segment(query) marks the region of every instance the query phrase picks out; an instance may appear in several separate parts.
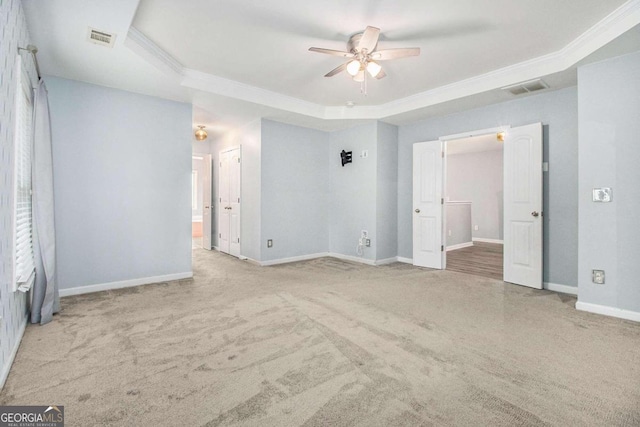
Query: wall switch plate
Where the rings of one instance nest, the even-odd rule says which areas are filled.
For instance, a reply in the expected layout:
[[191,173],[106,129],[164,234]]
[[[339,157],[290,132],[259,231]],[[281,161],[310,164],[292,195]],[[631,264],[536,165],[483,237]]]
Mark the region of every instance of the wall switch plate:
[[370,247],[371,245],[371,239],[367,238],[365,240],[365,245],[366,247]]
[[477,225],[474,226],[474,231],[478,231],[479,230],[479,226]]
[[596,202],[600,202],[604,203],[613,201],[612,200],[612,189],[607,187],[603,188],[593,188],[593,201]]
[[368,150],[363,150],[361,153],[361,158],[367,158],[368,156]]
[[268,239],[267,242],[267,247],[269,248],[273,247],[273,241],[272,239]]
[[592,270],[592,279],[593,283],[598,284],[605,284],[605,271],[603,270]]
[[368,231],[366,230],[362,230],[361,232],[361,236],[363,239],[367,239],[368,237]]

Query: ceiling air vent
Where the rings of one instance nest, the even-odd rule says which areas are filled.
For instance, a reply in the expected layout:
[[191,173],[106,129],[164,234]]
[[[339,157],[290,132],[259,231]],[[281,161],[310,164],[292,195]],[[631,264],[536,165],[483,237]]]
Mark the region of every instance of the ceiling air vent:
[[100,45],[109,47],[113,47],[115,41],[116,35],[111,33],[108,33],[104,31],[97,30],[93,28],[89,27],[88,36],[88,41],[92,42],[92,43]]
[[533,80],[502,88],[502,90],[507,91],[513,95],[520,95],[546,89],[549,87],[545,82],[539,79],[535,79],[537,80]]

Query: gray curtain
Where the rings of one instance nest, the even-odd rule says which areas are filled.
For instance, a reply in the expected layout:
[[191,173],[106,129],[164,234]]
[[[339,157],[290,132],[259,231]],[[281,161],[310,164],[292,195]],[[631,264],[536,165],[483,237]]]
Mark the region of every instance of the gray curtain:
[[50,322],[54,313],[59,312],[59,297],[56,276],[56,263],[54,209],[53,174],[51,134],[49,110],[47,89],[44,81],[40,79],[36,92],[34,103],[33,134],[32,200],[33,236],[36,272],[35,281],[32,289],[31,310],[31,322],[44,324]]

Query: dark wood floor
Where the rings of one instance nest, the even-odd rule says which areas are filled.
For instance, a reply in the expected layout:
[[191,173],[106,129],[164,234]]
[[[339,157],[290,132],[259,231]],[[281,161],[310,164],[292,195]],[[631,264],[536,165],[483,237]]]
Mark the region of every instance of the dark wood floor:
[[473,246],[447,252],[447,262],[446,269],[448,270],[501,280],[503,280],[503,245],[499,244],[475,242]]

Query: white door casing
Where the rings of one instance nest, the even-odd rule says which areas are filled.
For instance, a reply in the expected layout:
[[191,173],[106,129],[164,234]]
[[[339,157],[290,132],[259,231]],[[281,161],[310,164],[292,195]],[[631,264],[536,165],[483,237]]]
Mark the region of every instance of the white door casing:
[[542,274],[542,242],[543,234],[542,189],[542,123],[537,123],[511,129],[507,132],[504,147],[504,281],[539,289],[543,289]]
[[443,207],[442,203],[443,191],[443,159],[442,142],[438,140],[413,144],[413,258],[413,265],[438,269],[443,269]]
[[235,256],[240,256],[240,234],[241,202],[240,198],[241,184],[240,180],[241,176],[241,163],[240,148],[220,152],[219,171],[218,224],[218,249],[222,252],[228,253]]
[[213,208],[212,203],[212,190],[211,186],[212,180],[212,155],[205,155],[203,160],[204,164],[204,175],[202,180],[203,202],[203,231],[202,246],[204,249],[211,250],[212,244],[211,245],[212,222],[212,212]]

